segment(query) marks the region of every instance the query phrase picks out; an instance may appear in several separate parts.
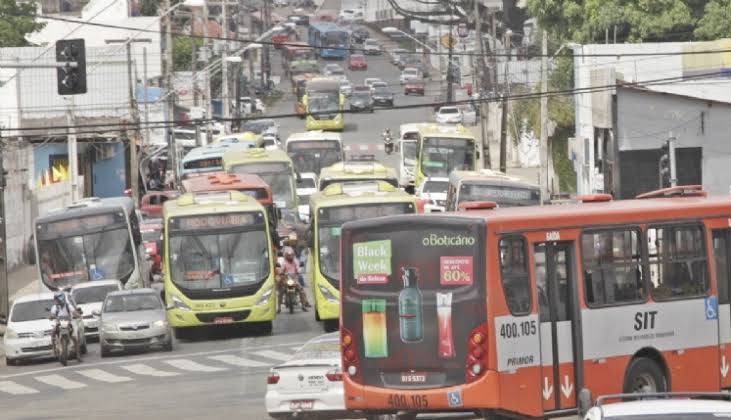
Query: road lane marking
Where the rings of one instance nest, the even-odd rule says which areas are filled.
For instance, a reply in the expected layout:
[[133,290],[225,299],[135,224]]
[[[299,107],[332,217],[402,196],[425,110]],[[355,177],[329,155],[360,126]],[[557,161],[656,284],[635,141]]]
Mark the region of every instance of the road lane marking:
[[21,385],[15,382],[9,381],[0,381],[0,392],[8,393],[9,394],[15,395],[32,394],[40,392],[32,388]]
[[150,366],[141,363],[139,364],[135,364],[120,366],[120,368],[130,371],[132,373],[145,376],[164,377],[176,376],[180,374],[179,372],[175,372],[167,371],[156,369]]
[[242,367],[266,367],[271,366],[271,364],[248,359],[247,359],[233,355],[218,355],[214,356],[209,356],[208,359],[209,359],[229,364]]
[[166,360],[163,362],[181,370],[191,371],[198,372],[216,372],[225,370],[224,368],[205,365],[199,363],[191,360],[185,359],[175,359],[171,360]]
[[87,370],[83,370],[77,371],[77,373],[92,379],[104,382],[110,383],[114,383],[127,382],[133,379],[129,377],[115,375],[100,369],[89,369]]
[[[156,356],[142,357],[131,359],[123,359],[89,363],[84,361],[84,367],[110,366],[125,364],[133,361],[136,362],[155,361],[169,359],[171,355]],[[48,373],[64,371],[77,369],[77,366],[69,366],[65,367],[60,367],[34,370],[8,375],[0,375],[0,380]],[[216,350],[210,350],[187,353],[181,353],[175,354],[175,358],[184,357],[206,356],[210,355],[241,352],[244,348],[231,347],[226,349]],[[290,347],[297,344],[296,342],[287,342],[289,343],[273,344],[250,347],[244,347],[247,351],[259,349]],[[300,343],[307,341],[311,338],[303,338]],[[241,342],[241,347],[245,344]]]
[[277,351],[271,350],[264,350],[260,351],[254,352],[252,354],[262,357],[281,361],[285,361],[291,359],[292,355]]
[[41,376],[35,377],[36,380],[45,384],[58,387],[64,389],[74,389],[83,388],[87,386],[86,384],[74,381],[60,375],[52,374],[54,375]]

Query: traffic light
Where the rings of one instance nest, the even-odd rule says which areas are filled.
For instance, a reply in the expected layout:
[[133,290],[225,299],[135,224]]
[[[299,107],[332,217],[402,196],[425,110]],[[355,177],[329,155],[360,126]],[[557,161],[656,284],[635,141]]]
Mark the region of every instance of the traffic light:
[[666,141],[661,148],[661,154],[659,160],[659,172],[660,188],[667,188],[671,187],[671,177],[670,146],[670,142]]
[[85,44],[84,39],[73,39],[71,40],[60,40],[56,42],[56,61],[62,63],[66,63],[65,66],[57,68],[57,90],[59,95],[67,95],[82,94],[87,92],[86,77],[85,48]]

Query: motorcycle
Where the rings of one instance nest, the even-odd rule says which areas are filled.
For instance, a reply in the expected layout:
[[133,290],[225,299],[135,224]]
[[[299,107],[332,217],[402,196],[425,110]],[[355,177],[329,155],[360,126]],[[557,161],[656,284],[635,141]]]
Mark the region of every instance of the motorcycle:
[[383,135],[384,141],[384,146],[385,152],[389,155],[393,153],[394,146],[392,138],[390,134],[385,134]]
[[296,285],[296,280],[292,276],[288,276],[285,286],[285,305],[289,310],[290,314],[294,313],[294,308],[296,304],[298,297],[298,293]]
[[73,330],[70,319],[66,318],[56,319],[55,334],[53,344],[53,349],[54,355],[60,362],[63,366],[67,365],[69,357],[69,346],[73,341],[75,354],[78,361],[81,362],[81,353],[78,340],[72,339]]

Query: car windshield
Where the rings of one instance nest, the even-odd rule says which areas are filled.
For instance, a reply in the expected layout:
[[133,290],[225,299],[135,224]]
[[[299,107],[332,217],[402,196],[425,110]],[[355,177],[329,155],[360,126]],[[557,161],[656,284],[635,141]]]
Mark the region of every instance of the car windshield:
[[22,302],[16,303],[13,307],[10,319],[13,322],[23,322],[43,319],[48,318],[50,310],[53,305],[53,299],[49,299],[47,300],[39,300]]
[[354,91],[352,94],[351,98],[357,99],[368,99],[370,96],[370,92],[366,91]]
[[199,232],[182,234],[171,232],[169,253],[172,281],[180,288],[190,290],[207,290],[251,285],[259,282],[267,277],[270,271],[270,257],[266,231],[264,225],[256,225],[243,231],[231,232],[232,228],[224,230],[217,229]]
[[407,69],[409,70],[404,70],[403,74],[406,76],[417,76],[418,72],[416,69]]
[[364,61],[364,57],[361,55],[354,55],[356,56],[351,56],[351,61],[354,62],[360,62]]
[[274,126],[275,122],[271,120],[262,120],[258,121],[250,121],[245,123],[242,129],[243,132],[253,132],[257,134],[261,134],[270,127]]
[[459,110],[456,108],[441,108],[439,112],[441,114],[454,114],[459,113]]
[[449,183],[446,181],[427,181],[423,188],[423,192],[428,193],[446,193]]
[[378,44],[377,40],[368,39],[365,41],[365,45],[368,46],[378,46]]
[[372,204],[321,208],[318,213],[318,242],[320,269],[322,275],[333,281],[339,280],[340,271],[340,241],[341,227],[345,222],[385,216],[414,213],[414,206],[410,203],[380,203]]
[[131,240],[129,232],[125,227],[107,229],[100,232],[49,239],[39,239],[38,244],[40,259],[39,264],[43,281],[47,285],[55,287],[64,287],[90,280],[115,279],[124,281],[131,274],[135,267],[135,263]]
[[421,164],[423,172],[428,176],[439,177],[448,177],[453,170],[472,170],[474,167],[474,141],[470,139],[428,137],[424,140],[421,156]]
[[242,165],[237,165],[233,167],[233,172],[245,174],[254,174],[258,176],[271,187],[274,201],[281,207],[291,207],[294,203],[294,179],[291,168],[288,163],[280,162],[258,162]]
[[158,296],[152,293],[145,293],[143,294],[129,294],[108,296],[104,303],[103,312],[107,313],[122,312],[128,312],[154,310],[162,309],[162,305]]
[[74,301],[78,304],[83,304],[97,302],[103,302],[108,293],[119,290],[119,287],[114,285],[103,285],[101,286],[85,287],[72,290],[72,294]]
[[385,86],[378,86],[374,87],[374,93],[377,94],[381,95],[386,94],[390,94],[390,93],[389,89]]
[[311,178],[301,178],[297,183],[298,188],[316,188],[315,180]]

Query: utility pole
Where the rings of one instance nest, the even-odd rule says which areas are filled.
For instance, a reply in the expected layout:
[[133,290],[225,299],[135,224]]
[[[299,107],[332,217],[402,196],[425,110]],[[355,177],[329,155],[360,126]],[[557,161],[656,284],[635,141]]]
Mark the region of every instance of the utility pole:
[[227,120],[231,117],[230,108],[230,96],[228,74],[228,64],[227,60],[228,52],[228,39],[229,34],[228,21],[228,5],[227,7],[228,0],[224,0],[222,3],[222,23],[224,42],[221,64],[222,68],[222,82],[221,97],[223,102],[224,124],[225,127],[230,127],[230,122]]
[[[270,77],[270,50],[268,44],[264,43],[262,46],[261,75],[263,88],[269,89],[268,88]],[[263,13],[262,20],[263,22],[262,33],[270,29],[271,23],[271,19],[270,0],[263,0]]]
[[[173,126],[175,118],[174,108],[175,104],[175,95],[172,84],[173,62],[172,19],[171,14],[167,13],[165,19],[165,34],[166,56],[166,80],[165,85],[168,91],[167,102],[167,139],[169,156],[167,169],[172,171],[175,185],[177,183],[178,178],[177,155],[177,149],[173,134]],[[165,0],[164,6],[165,10],[170,9],[170,0]]]
[[511,43],[510,38],[512,33],[508,28],[504,35],[504,42],[506,53],[507,51],[504,72],[504,86],[501,98],[502,109],[501,110],[501,125],[500,148],[500,171],[506,174],[507,168],[507,120],[508,104],[507,97],[509,90],[508,70],[511,58]]
[[195,107],[199,106],[199,99],[197,77],[197,69],[198,51],[196,43],[196,39],[194,38],[195,16],[194,14],[191,19],[191,27],[190,31],[191,39],[191,75],[193,94],[193,103]]
[[145,46],[143,49],[143,78],[144,100],[145,126],[145,133],[144,144],[149,145],[151,140],[151,131],[149,123],[149,110],[148,87],[147,62],[147,51]]
[[4,194],[7,180],[4,168],[4,144],[2,138],[2,133],[0,128],[0,242],[0,266],[0,297],[0,316],[6,317],[9,313],[10,306],[8,281],[7,272],[7,248],[6,225]]
[[[453,62],[453,49],[454,45],[453,30],[453,24],[450,19],[449,30],[448,58],[447,73],[447,85],[446,102],[451,104],[454,100],[453,83],[454,82],[453,77],[454,73]],[[452,11],[452,4],[448,2],[450,10],[450,14]]]
[[75,118],[73,112],[75,105],[73,96],[66,99],[69,101],[66,114],[67,118],[68,133],[67,134],[67,152],[69,164],[70,180],[70,197],[72,202],[76,201],[81,197],[77,197],[78,183],[78,164],[77,141],[75,122]]
[[479,56],[479,64],[476,64],[478,60],[473,59],[473,71],[476,75],[475,80],[475,91],[479,96],[479,116],[480,130],[483,147],[483,165],[487,168],[491,168],[491,161],[490,144],[487,129],[487,118],[488,108],[484,102],[483,91],[486,85],[484,82],[484,75],[489,74],[487,68],[485,67],[484,48],[482,32],[482,21],[478,1],[474,1],[475,32]]
[[548,81],[547,70],[548,72],[548,48],[547,31],[542,30],[542,48],[541,71],[541,88],[540,111],[540,117],[541,125],[539,147],[540,162],[539,175],[539,183],[541,186],[541,205],[544,199],[550,192],[548,186],[551,182],[549,178],[548,133],[548,99],[547,95],[548,87],[547,85]]
[[[206,145],[212,138],[211,118],[213,117],[213,111],[211,97],[210,70],[205,72],[205,80],[206,92],[205,96],[206,102],[206,120],[207,118],[206,127]],[[204,23],[203,27],[204,43],[206,60],[210,60],[212,55],[208,36],[209,36],[208,28],[209,18],[209,13],[208,6],[205,0],[204,0],[203,11],[203,17]]]

